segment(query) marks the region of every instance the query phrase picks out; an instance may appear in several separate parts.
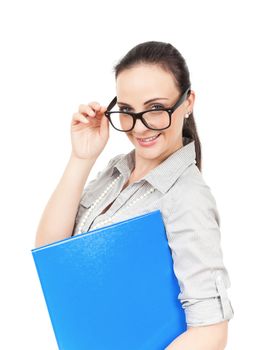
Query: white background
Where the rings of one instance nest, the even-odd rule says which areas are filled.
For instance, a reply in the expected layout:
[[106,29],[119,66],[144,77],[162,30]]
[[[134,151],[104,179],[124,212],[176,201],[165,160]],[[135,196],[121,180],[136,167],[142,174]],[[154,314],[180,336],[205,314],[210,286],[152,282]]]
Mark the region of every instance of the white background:
[[[126,52],[139,43],[150,40],[170,42],[184,55],[190,71],[192,87],[196,94],[196,101],[194,111],[203,151],[203,176],[215,196],[221,219],[221,240],[225,263],[231,279],[231,288],[227,290],[236,314],[229,324],[228,350],[262,348],[262,292],[261,278],[262,252],[261,237],[263,233],[262,224],[262,70],[262,14],[259,1],[141,1],[137,2],[67,1],[14,1],[1,1],[0,10],[1,62],[0,66],[1,168],[1,252],[0,256],[1,284],[0,312],[1,322],[0,349],[25,349],[52,350],[57,348],[31,253],[34,243],[36,228],[45,205],[62,175],[70,154],[70,124],[73,113],[77,111],[79,104],[97,101],[106,106],[115,95],[115,82],[112,67]],[[127,152],[133,148],[124,135],[111,130],[110,141],[93,168],[90,179],[116,154]]]

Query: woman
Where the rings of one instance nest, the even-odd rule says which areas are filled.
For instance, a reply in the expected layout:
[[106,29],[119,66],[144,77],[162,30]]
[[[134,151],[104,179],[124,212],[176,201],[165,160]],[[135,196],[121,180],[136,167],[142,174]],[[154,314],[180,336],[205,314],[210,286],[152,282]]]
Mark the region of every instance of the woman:
[[[171,343],[166,349],[188,349],[203,350],[224,349],[227,341],[227,326],[234,313],[226,291],[230,284],[229,276],[223,262],[220,244],[219,216],[214,198],[201,173],[201,148],[193,114],[195,95],[191,87],[188,68],[182,55],[169,43],[152,41],[139,44],[129,51],[115,67],[116,89],[117,95],[107,108],[94,101],[79,107],[79,111],[73,114],[71,129],[72,152],[64,173],[45,209],[39,224],[36,236],[36,247],[99,227],[158,209],[161,210],[174,263],[174,271],[178,279],[181,291],[179,297],[186,314],[187,330]],[[125,132],[135,149],[126,154],[119,154],[111,159],[105,169],[99,172],[94,180],[90,181],[84,189],[89,173],[108,141],[110,124],[121,132]]]

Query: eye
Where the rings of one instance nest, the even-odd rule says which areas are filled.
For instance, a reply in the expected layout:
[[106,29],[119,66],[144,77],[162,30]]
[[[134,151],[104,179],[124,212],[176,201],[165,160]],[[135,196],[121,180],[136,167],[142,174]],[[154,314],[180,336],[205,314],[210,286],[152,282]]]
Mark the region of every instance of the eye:
[[154,107],[158,107],[155,109],[159,109],[164,108],[164,106],[160,104],[155,104],[151,106]]
[[127,112],[127,110],[125,110],[130,108],[128,107],[119,107],[119,111],[123,112]]
[[[166,108],[161,104],[155,104],[151,106],[151,108],[156,107],[153,109],[159,109]],[[120,106],[119,111],[124,112],[128,112],[129,108],[130,107],[127,107],[123,106],[125,107],[121,107]]]

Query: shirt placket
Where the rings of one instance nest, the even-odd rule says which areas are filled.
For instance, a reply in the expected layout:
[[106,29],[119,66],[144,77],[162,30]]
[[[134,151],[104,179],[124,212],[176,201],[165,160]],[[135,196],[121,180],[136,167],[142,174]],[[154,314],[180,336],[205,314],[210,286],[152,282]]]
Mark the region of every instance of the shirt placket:
[[113,202],[113,203],[106,213],[99,215],[97,214],[102,211],[102,207],[101,206],[99,211],[98,209],[95,215],[95,219],[93,220],[92,225],[94,225],[114,215],[118,216],[118,212],[122,209],[130,198],[140,189],[143,184],[141,181],[128,186],[121,192],[120,192],[126,180],[119,186],[117,193],[115,193],[113,197],[111,197],[105,204],[104,202],[103,208],[107,207],[109,204]]

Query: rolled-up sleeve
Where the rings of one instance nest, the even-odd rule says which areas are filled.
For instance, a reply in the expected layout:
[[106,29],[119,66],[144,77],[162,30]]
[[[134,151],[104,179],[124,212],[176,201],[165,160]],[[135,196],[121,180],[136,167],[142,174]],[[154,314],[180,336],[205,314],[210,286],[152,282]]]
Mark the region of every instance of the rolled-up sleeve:
[[228,273],[223,261],[223,254],[221,248],[220,220],[215,200],[208,186],[204,183],[197,186],[193,185],[182,187],[180,193],[174,193],[174,197],[171,202],[174,204],[170,208],[166,220],[166,227],[168,242],[172,254],[174,270],[176,276],[180,287],[180,292],[178,296],[185,311],[187,326],[199,326],[212,324],[233,318],[234,312],[233,308],[227,294],[227,288],[230,287],[230,281]]

